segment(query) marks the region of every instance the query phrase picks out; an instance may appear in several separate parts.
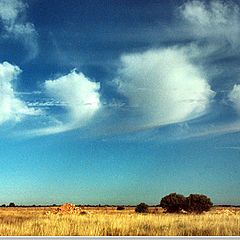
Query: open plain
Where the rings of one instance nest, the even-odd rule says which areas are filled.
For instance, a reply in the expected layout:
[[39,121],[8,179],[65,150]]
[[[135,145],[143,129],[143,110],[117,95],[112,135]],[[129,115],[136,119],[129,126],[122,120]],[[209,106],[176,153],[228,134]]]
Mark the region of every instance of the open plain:
[[199,215],[189,214],[170,214],[164,213],[162,208],[158,207],[150,207],[149,213],[143,214],[135,213],[134,207],[125,207],[125,209],[120,211],[115,207],[81,207],[87,213],[78,215],[74,214],[64,215],[66,214],[49,214],[52,210],[56,210],[59,207],[0,207],[0,236],[240,236],[240,208],[214,207],[208,212]]

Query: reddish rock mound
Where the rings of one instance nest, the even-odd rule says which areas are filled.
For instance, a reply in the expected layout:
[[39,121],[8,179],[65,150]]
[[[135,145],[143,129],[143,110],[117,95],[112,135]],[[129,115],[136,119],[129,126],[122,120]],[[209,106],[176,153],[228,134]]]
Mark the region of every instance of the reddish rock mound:
[[50,210],[52,211],[47,212],[47,214],[56,215],[54,214],[63,215],[78,215],[85,214],[87,213],[80,208],[81,207],[76,207],[76,206],[72,204],[67,203],[63,205],[56,209]]

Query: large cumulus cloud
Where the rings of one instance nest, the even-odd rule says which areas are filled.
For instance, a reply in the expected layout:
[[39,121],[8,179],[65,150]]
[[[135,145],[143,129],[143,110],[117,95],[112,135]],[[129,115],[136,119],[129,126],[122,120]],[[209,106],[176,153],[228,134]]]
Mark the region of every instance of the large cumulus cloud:
[[47,94],[57,101],[61,103],[61,106],[67,110],[67,116],[65,121],[56,121],[59,123],[57,125],[31,131],[31,134],[39,135],[52,134],[67,131],[85,126],[100,109],[101,105],[99,90],[100,90],[100,84],[92,81],[88,78],[82,73],[79,73],[74,70],[69,73],[60,77],[55,79],[46,80],[44,84],[45,89]]
[[145,126],[161,125],[185,121],[196,118],[206,113],[214,93],[211,89],[203,73],[192,63],[183,49],[177,48],[168,48],[166,49],[151,50],[143,53],[131,54],[122,56],[121,61],[122,66],[118,72],[119,75],[115,81],[118,85],[118,91],[126,97],[127,101],[127,106],[135,112],[136,116],[136,123]]

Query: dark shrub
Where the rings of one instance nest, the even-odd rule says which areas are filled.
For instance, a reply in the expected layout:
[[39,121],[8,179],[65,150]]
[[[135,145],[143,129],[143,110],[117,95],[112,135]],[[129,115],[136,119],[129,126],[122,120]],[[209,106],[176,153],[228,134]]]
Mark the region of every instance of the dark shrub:
[[186,203],[185,210],[190,212],[194,212],[199,214],[203,212],[204,211],[209,211],[213,204],[210,199],[206,196],[204,195],[194,194],[190,194],[186,199]]
[[147,213],[148,211],[148,205],[144,203],[140,203],[140,204],[136,206],[135,211],[135,212],[140,213]]
[[117,210],[123,210],[126,209],[122,206],[119,206],[118,205]]
[[174,193],[172,193],[162,198],[160,203],[160,207],[161,207],[166,210],[166,211],[170,213],[179,212],[183,209],[185,208],[186,200],[186,198],[182,195]]
[[9,207],[15,207],[15,205],[12,201],[9,205]]
[[88,213],[84,211],[83,211],[79,213],[81,214],[79,215],[84,215]]

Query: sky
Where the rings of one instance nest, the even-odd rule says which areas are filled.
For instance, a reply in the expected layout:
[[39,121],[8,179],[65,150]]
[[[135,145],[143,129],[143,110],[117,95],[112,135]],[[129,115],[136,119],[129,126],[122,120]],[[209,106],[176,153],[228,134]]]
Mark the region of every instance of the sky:
[[240,52],[240,2],[236,0],[227,1],[219,0],[134,0],[130,1],[98,0],[85,1],[79,0],[53,0],[49,1],[33,0],[0,0],[0,205],[12,202],[18,205],[63,204],[67,202],[75,204],[95,204],[134,205],[144,202],[150,205],[157,205],[164,196],[174,192],[187,196],[192,193],[204,194],[211,198],[213,204],[227,204],[240,205]]

